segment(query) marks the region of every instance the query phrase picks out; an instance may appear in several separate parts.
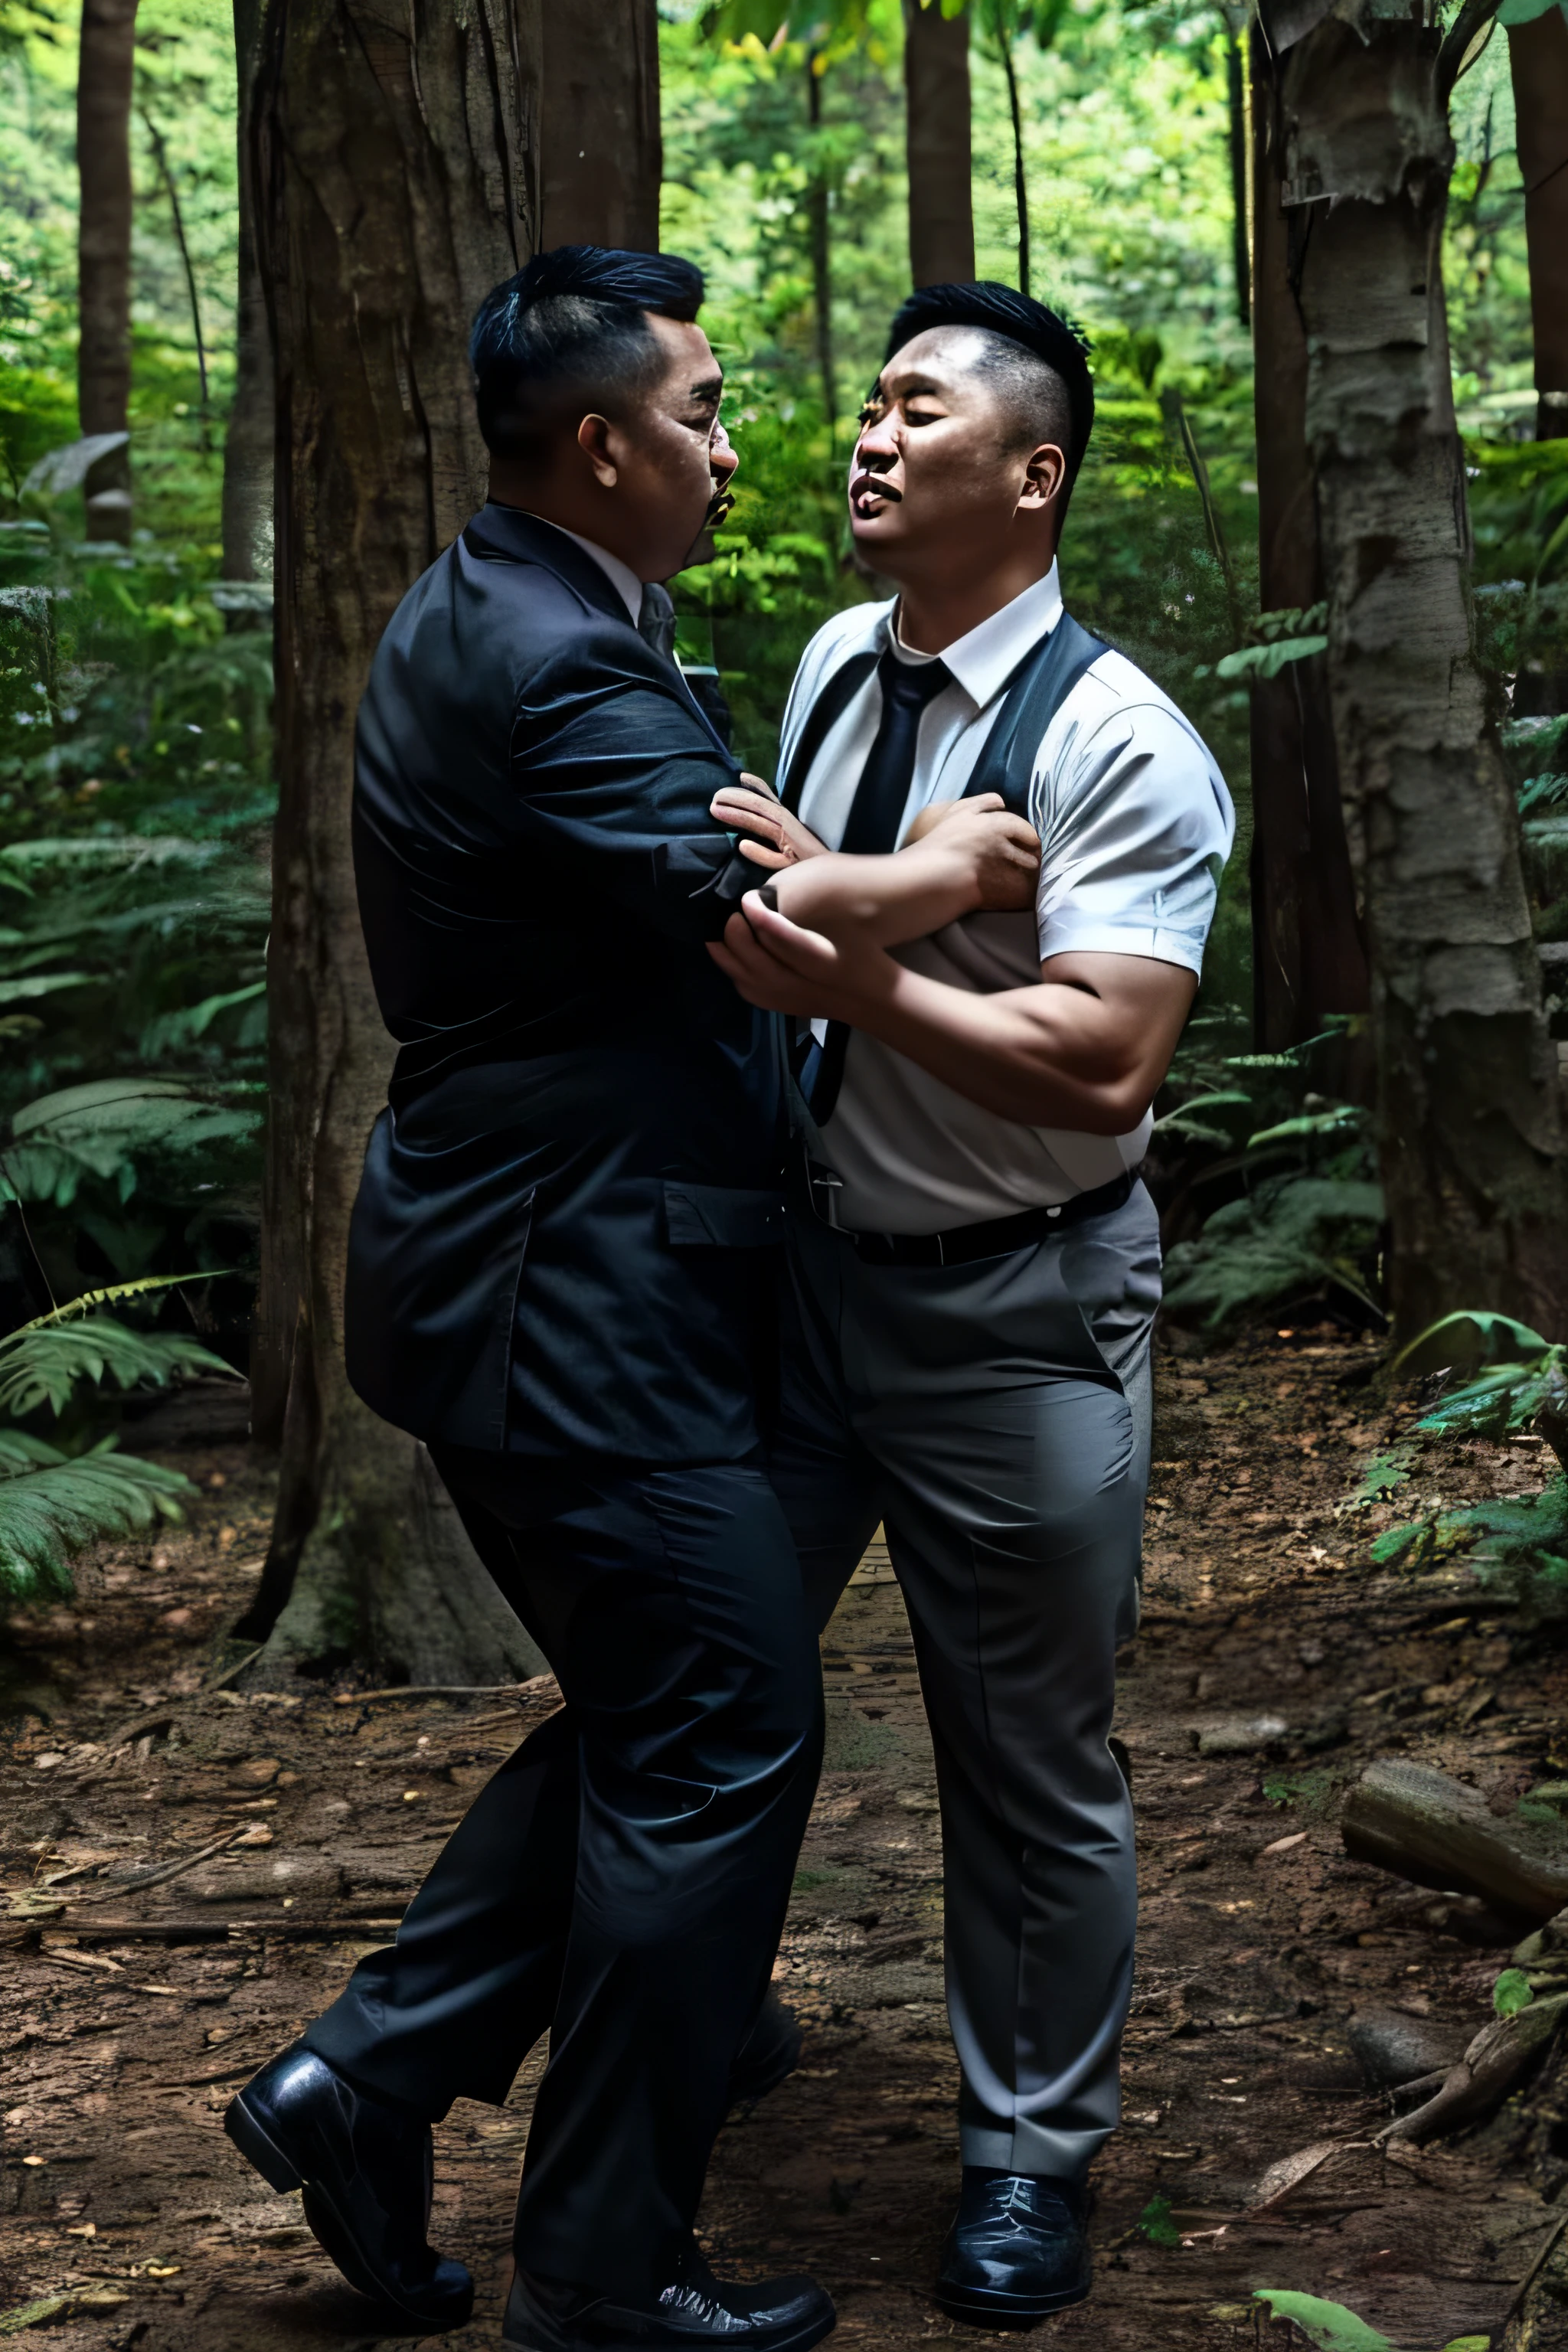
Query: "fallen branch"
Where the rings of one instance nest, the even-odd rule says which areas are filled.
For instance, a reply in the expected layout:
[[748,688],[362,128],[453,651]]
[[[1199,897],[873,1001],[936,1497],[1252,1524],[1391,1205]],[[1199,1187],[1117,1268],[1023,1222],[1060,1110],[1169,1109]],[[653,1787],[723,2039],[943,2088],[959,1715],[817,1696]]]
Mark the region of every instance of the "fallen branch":
[[544,1674],[518,1684],[496,1685],[412,1685],[390,1686],[366,1692],[342,1690],[334,1694],[335,1705],[347,1706],[428,1697],[506,1697],[521,1700],[541,1694],[556,1680],[552,1674]]
[[292,1940],[360,1938],[370,1933],[395,1933],[402,1916],[346,1914],[297,1919],[286,1915],[264,1918],[181,1917],[150,1921],[80,1917],[68,1911],[56,1915],[50,1924],[55,1930],[78,1937],[80,1940],[107,1943],[163,1942],[208,1942],[270,1937]]
[[132,1874],[97,1893],[81,1895],[76,1899],[84,1906],[112,1900],[128,1892],[139,1891],[171,1881],[251,1835],[256,1825],[246,1823],[181,1859]]
[[1478,1895],[1521,1916],[1542,1922],[1568,1905],[1568,1837],[1490,1813],[1480,1793],[1433,1769],[1401,1760],[1380,1759],[1370,1764],[1350,1791],[1342,1822],[1344,1845],[1353,1859],[1373,1863],[1418,1885]]
[[1493,2021],[1474,2037],[1458,2063],[1449,2071],[1435,2095],[1404,2117],[1398,2118],[1377,2136],[1379,2145],[1395,2139],[1418,2142],[1489,2116],[1544,2049],[1568,2011],[1568,1994],[1531,2002],[1510,2016]]

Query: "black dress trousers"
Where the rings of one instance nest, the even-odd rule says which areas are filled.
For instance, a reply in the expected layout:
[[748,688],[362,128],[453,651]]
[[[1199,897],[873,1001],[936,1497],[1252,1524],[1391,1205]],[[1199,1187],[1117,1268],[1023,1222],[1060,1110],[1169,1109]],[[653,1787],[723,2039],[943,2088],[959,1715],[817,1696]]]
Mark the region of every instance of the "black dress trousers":
[[522,2267],[606,2292],[642,2296],[668,2283],[693,2224],[710,2149],[727,2105],[729,2069],[762,2004],[820,1765],[822,1721],[818,1660],[794,1543],[760,1462],[619,1472],[437,1445],[432,1453],[483,1559],[557,1673],[565,1704],[491,1780],[444,1850],[389,1948],[362,1961],[340,1999],[306,2032],[307,2043],[363,2089],[437,2118],[458,2095],[502,2101],[526,2050],[548,2028],[552,2056],[537,2098],[517,2211],[516,2252]]

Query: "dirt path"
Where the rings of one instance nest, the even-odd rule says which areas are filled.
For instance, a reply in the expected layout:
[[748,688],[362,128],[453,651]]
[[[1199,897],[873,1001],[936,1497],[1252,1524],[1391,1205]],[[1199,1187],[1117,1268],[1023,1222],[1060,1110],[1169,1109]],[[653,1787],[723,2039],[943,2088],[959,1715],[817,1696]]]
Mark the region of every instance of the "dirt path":
[[[1384,2113],[1350,2047],[1352,2016],[1455,2055],[1484,2020],[1505,1949],[1462,1940],[1486,1926],[1342,1856],[1333,1796],[1370,1753],[1404,1752],[1472,1778],[1502,1811],[1549,1768],[1568,1673],[1560,1655],[1515,1644],[1458,1570],[1380,1578],[1366,1562],[1373,1515],[1335,1518],[1354,1466],[1393,1431],[1372,1386],[1375,1351],[1304,1337],[1163,1359],[1143,1632],[1125,1664],[1121,1715],[1139,1811],[1144,1913],[1122,2129],[1099,2170],[1097,2296],[1035,2339],[1108,2352],[1177,2352],[1301,2339],[1261,2327],[1255,2286],[1293,2286],[1347,2304],[1411,2352],[1475,2336],[1508,2352],[1568,2346],[1568,2301],[1508,2324],[1516,2288],[1552,2231],[1568,2165],[1568,2126],[1520,2098],[1486,2131],[1393,2160],[1361,2144],[1337,2153],[1267,2212],[1249,2211],[1268,2166],[1316,2142],[1365,2143]],[[38,2298],[60,2352],[347,2352],[396,2338],[318,2255],[293,2199],[271,2196],[220,2134],[231,2088],[328,1999],[357,1952],[382,1938],[467,1797],[552,1700],[546,1685],[527,1702],[247,1697],[202,1686],[266,1541],[267,1482],[234,1450],[179,1459],[208,1489],[188,1532],[101,1558],[77,1605],[21,1629],[9,1748],[0,1748],[0,1840],[13,1921],[0,1925],[4,2134],[0,2314]],[[899,2347],[957,2333],[925,2292],[957,2178],[954,2074],[942,2003],[940,1859],[931,1761],[898,1590],[873,1550],[825,1643],[830,1745],[784,1943],[782,1990],[811,2029],[800,2074],[721,2140],[702,2221],[720,2265],[809,2268],[838,2301],[841,2341]],[[472,2264],[479,2315],[453,2352],[494,2352],[532,2071],[500,2113],[463,2103],[437,2134],[437,2240]],[[1538,1452],[1477,1445],[1448,1469],[1449,1493],[1541,1484]],[[157,1885],[117,1884],[225,1840],[228,1847]]]

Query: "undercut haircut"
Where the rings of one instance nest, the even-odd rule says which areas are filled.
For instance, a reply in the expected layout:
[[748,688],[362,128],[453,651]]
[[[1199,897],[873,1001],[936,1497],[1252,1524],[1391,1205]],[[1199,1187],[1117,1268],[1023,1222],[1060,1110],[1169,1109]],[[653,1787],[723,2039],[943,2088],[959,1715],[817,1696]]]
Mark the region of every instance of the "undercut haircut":
[[936,328],[963,328],[978,332],[976,367],[995,391],[1007,412],[1018,442],[1053,442],[1062,448],[1067,466],[1064,499],[1074,484],[1092,432],[1095,404],[1088,339],[1075,324],[1050,308],[997,281],[938,284],[917,290],[902,304],[891,325],[886,360],[919,334]]
[[683,257],[577,245],[541,253],[484,299],[473,323],[469,350],[480,432],[492,455],[510,459],[540,461],[561,425],[595,409],[613,414],[658,378],[664,356],[647,313],[693,322],[705,294],[701,271]]

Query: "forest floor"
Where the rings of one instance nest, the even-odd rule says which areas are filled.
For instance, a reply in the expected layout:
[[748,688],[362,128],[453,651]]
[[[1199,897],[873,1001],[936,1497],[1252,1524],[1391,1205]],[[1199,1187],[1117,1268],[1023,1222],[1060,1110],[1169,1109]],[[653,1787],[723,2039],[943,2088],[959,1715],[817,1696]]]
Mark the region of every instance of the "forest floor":
[[[1352,2031],[1405,2037],[1419,2070],[1456,2055],[1484,2021],[1508,1948],[1482,1921],[1343,1854],[1334,1799],[1371,1755],[1395,1752],[1470,1779],[1501,1812],[1547,1770],[1561,1774],[1568,1654],[1514,1635],[1458,1565],[1395,1577],[1370,1566],[1367,1538],[1389,1510],[1335,1516],[1360,1464],[1410,1419],[1378,1385],[1379,1351],[1323,1330],[1201,1352],[1179,1337],[1163,1353],[1143,1629],[1124,1662],[1119,1727],[1131,1758],[1144,1895],[1137,1987],[1126,2051],[1125,2121],[1098,2168],[1096,2295],[1034,2339],[1098,2352],[1174,2352],[1305,2340],[1266,2323],[1253,2289],[1291,2286],[1346,2304],[1409,2352],[1477,2337],[1498,2352],[1553,2352],[1568,2341],[1568,2238],[1555,2242],[1563,2132],[1528,2091],[1480,2132],[1398,2153],[1368,2145],[1388,2111],[1352,2053]],[[297,2198],[272,2195],[221,2133],[232,2090],[331,1997],[356,1955],[383,1939],[467,1799],[553,1696],[395,1699],[327,1687],[297,1699],[212,1686],[267,1539],[268,1476],[235,1446],[170,1454],[205,1490],[186,1528],[97,1555],[73,1606],[15,1622],[6,1738],[0,1748],[0,2091],[4,2115],[0,2334],[44,2324],[62,2352],[343,2352],[416,2338],[342,2286],[304,2228]],[[836,2296],[839,2343],[901,2348],[968,2334],[937,2312],[928,2288],[956,2187],[955,2070],[942,2007],[940,1855],[932,1766],[901,1601],[875,1548],[825,1640],[829,1749],[783,1948],[780,1989],[809,2029],[799,2073],[721,2137],[701,2221],[718,2268],[810,2270]],[[494,2352],[507,2279],[509,2225],[538,2057],[500,2111],[461,2102],[437,2133],[436,2242],[472,2265],[479,2304],[452,2352]],[[1540,1449],[1473,1444],[1441,1457],[1450,1497],[1540,1486]],[[1271,2165],[1323,2142],[1335,2152],[1279,2198],[1262,2185]],[[115,1874],[195,1864],[135,1891]],[[1549,2244],[1525,2312],[1517,2291]]]

